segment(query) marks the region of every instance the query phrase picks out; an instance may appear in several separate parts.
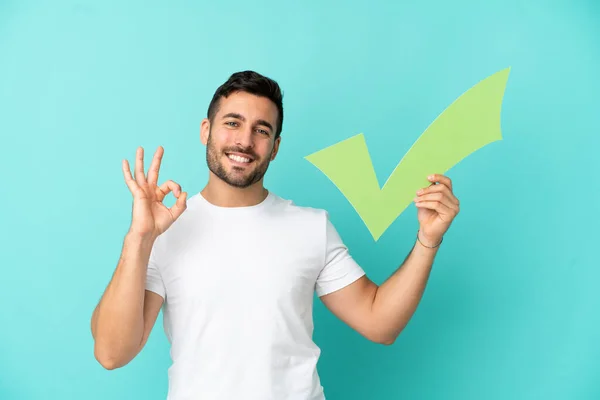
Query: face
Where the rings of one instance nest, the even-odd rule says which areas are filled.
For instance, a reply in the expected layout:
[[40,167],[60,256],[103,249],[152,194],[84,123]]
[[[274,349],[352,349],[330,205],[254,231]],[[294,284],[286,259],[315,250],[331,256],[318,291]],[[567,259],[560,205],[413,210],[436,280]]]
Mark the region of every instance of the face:
[[218,110],[212,122],[207,119],[203,119],[201,134],[202,141],[207,147],[206,154],[209,170],[220,179],[232,186],[240,188],[245,188],[262,181],[271,161],[275,158],[281,138],[274,139],[278,113],[277,107],[268,98],[256,96],[245,92],[236,92],[225,98],[221,98]]

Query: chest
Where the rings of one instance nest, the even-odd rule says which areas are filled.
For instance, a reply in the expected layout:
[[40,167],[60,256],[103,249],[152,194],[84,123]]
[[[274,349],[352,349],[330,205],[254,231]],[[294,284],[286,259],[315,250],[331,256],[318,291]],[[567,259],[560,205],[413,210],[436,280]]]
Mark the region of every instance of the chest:
[[308,235],[294,229],[258,230],[239,227],[231,227],[227,229],[211,229],[200,235],[193,235],[183,240],[169,253],[162,272],[167,292],[167,301],[171,304],[182,304],[209,305],[214,309],[229,307],[263,308],[293,306],[311,301],[316,281],[323,266],[324,252],[321,245]]

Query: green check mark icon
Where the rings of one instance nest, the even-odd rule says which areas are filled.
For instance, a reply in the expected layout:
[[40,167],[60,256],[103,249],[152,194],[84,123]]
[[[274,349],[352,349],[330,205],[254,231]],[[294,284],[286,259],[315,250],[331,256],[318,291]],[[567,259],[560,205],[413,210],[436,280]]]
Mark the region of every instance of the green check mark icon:
[[379,184],[363,134],[356,135],[305,157],[310,162],[330,179],[351,204],[362,220],[376,242],[402,212],[411,204],[417,190],[430,184],[426,177],[434,172],[443,174],[470,154],[491,143],[502,139],[500,124],[500,113],[505,89],[510,69],[509,67],[494,74],[479,82],[459,97],[439,115],[421,135],[397,165],[382,188]]

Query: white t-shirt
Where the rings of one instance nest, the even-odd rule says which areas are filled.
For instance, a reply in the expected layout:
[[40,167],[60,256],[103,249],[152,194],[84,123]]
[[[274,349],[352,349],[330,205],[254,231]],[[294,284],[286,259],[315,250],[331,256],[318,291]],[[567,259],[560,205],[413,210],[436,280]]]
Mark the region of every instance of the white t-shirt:
[[347,286],[365,274],[349,253],[324,210],[299,206],[272,193],[258,205],[246,207],[221,207],[212,205],[199,193],[188,199],[188,207],[175,223],[155,241],[148,268],[146,288],[161,295],[165,300],[163,307],[163,326],[171,347],[172,364],[168,372],[168,400],[208,399],[215,400],[325,400],[316,366],[321,350],[313,341],[313,294],[321,296]]

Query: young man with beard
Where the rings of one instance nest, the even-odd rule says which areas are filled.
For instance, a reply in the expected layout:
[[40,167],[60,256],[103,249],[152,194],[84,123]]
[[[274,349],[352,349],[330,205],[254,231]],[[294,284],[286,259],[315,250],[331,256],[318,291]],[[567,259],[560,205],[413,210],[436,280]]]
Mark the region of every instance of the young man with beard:
[[[162,307],[165,332],[171,344],[172,365],[168,372],[169,384],[168,399],[323,400],[325,396],[316,368],[321,349],[312,341],[314,292],[336,316],[370,341],[391,345],[412,316],[422,296],[438,246],[460,207],[449,178],[435,174],[431,179],[432,184],[415,197],[420,225],[415,245],[401,267],[380,286],[372,282],[350,254],[324,210],[298,206],[263,187],[263,177],[280,147],[283,118],[282,95],[277,82],[252,71],[243,71],[232,75],[215,93],[201,127],[201,141],[205,145],[209,174],[208,184],[190,199],[178,183],[169,180],[159,185],[158,178],[163,149],[158,147],[146,177],[143,164],[143,149],[138,147],[133,177],[127,161],[123,161],[123,174],[133,197],[132,221],[124,242],[121,256],[113,276],[93,314],[92,321],[95,357],[107,369],[119,368],[130,362],[143,349]],[[170,191],[178,199],[170,210],[161,202]]]

